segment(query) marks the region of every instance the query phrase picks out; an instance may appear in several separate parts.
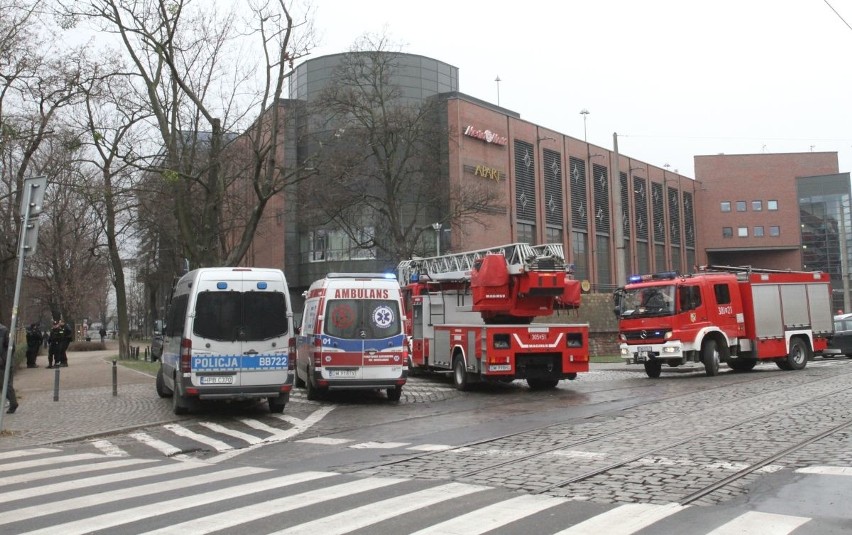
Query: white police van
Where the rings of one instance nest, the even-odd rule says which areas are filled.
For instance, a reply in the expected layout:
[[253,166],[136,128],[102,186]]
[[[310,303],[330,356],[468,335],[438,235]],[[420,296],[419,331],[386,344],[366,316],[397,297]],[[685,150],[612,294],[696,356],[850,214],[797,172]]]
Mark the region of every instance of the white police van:
[[281,413],[288,401],[293,382],[293,363],[290,356],[294,354],[295,341],[288,286],[283,272],[277,269],[226,267],[196,269],[181,277],[174,287],[163,332],[163,345],[156,385],[158,396],[172,398],[174,413],[185,414],[203,400],[266,399],[271,412]]
[[327,390],[360,389],[385,389],[389,400],[398,401],[407,378],[407,346],[402,313],[403,309],[399,284],[394,276],[381,274],[330,273],[323,279],[314,282],[305,294],[306,300],[297,347],[296,386],[306,388],[308,400],[318,399]]

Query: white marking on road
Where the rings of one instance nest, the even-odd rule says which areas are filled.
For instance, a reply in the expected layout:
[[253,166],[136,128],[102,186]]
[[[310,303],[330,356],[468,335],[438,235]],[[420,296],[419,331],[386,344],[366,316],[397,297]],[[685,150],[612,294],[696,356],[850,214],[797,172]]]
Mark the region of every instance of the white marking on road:
[[488,487],[456,483],[450,483],[428,489],[398,496],[359,507],[288,528],[274,533],[273,535],[279,535],[313,533],[321,533],[325,535],[337,535],[351,532],[394,517],[439,503],[488,489]]
[[793,531],[810,520],[811,518],[751,511],[743,514],[731,521],[708,533],[707,535],[784,535]]
[[49,453],[55,453],[61,451],[61,450],[50,448],[35,448],[28,450],[15,450],[3,452],[0,452],[0,460],[15,458],[16,459],[23,457],[38,455]]
[[326,406],[316,410],[303,420],[287,415],[275,414],[273,416],[289,423],[294,426],[287,430],[282,430],[272,439],[270,438],[259,444],[252,445],[248,447],[224,453],[207,459],[207,463],[217,463],[266,445],[272,443],[281,442],[303,433],[333,410],[335,406]]
[[260,502],[247,506],[203,517],[190,520],[180,524],[170,525],[148,533],[145,535],[163,535],[167,534],[182,535],[200,535],[233,527],[273,515],[332,500],[347,497],[357,493],[373,490],[406,481],[406,479],[390,478],[368,478],[293,495]]
[[42,471],[25,473],[14,476],[3,476],[3,483],[8,485],[20,483],[27,483],[44,479],[49,479],[71,475],[76,475],[88,472],[99,471],[145,463],[156,462],[152,459],[136,459],[129,458],[125,459],[115,460],[99,463],[92,463]]
[[276,435],[282,431],[280,428],[273,427],[266,424],[260,421],[255,419],[245,418],[241,418],[237,421],[239,421],[245,425],[254,429],[265,432],[271,435]]
[[408,445],[411,443],[393,442],[364,442],[362,443],[354,444],[348,447],[355,449],[385,449],[400,448]]
[[[178,499],[120,510],[41,529],[29,533],[29,535],[53,535],[60,533],[67,535],[88,533],[151,518],[151,517],[227,500],[233,497],[248,495],[330,476],[338,474],[326,472],[306,472],[298,474],[284,476],[263,480],[257,480],[244,484],[198,494],[190,494]],[[170,484],[168,489],[174,488]]]
[[523,495],[503,501],[451,519],[416,532],[411,535],[444,535],[448,534],[471,535],[476,535],[499,528],[507,524],[557,505],[567,502],[567,499],[546,496],[530,495]]
[[32,498],[36,494],[40,499],[45,495],[113,483],[117,481],[124,482],[146,477],[177,473],[183,471],[198,468],[202,465],[182,464],[175,465],[170,463],[136,470],[77,479],[58,483],[42,485],[37,488],[37,494],[33,493],[32,488],[0,493],[0,503],[18,499]]
[[180,436],[191,439],[209,446],[218,452],[233,450],[233,447],[226,443],[199,433],[197,433],[177,424],[168,424],[164,426],[164,428]]
[[312,437],[314,438],[302,439],[296,442],[304,443],[324,445],[337,445],[349,443],[354,441],[351,439],[336,438],[326,437]]
[[208,422],[201,422],[200,425],[213,431],[240,439],[250,444],[257,444],[264,441],[262,438],[239,431],[231,429],[216,423]]
[[615,508],[559,532],[554,535],[584,535],[602,533],[609,535],[629,535],[688,507],[675,503],[665,505],[643,504],[626,504]]
[[[171,491],[225,481],[229,479],[268,472],[267,469],[245,467],[219,471],[210,471],[211,466],[198,463],[186,464],[192,467],[205,466],[206,472],[198,473],[187,477],[171,479],[167,482],[158,482],[134,487],[108,491],[56,501],[39,503],[28,507],[19,508],[5,512],[0,517],[0,525],[67,511],[110,503],[126,499],[136,498],[161,493],[165,488]],[[43,533],[68,533],[64,530],[56,531],[56,525],[43,529]],[[150,506],[148,514],[154,514],[156,510],[165,504],[159,503]],[[33,496],[38,496],[39,488],[32,488]],[[123,480],[120,473],[113,477],[118,481]],[[173,464],[170,469],[180,468],[182,464]],[[81,531],[90,531],[83,525]]]
[[107,440],[95,440],[91,442],[93,446],[104,454],[108,456],[115,457],[125,457],[129,456],[129,454],[111,442]]
[[852,467],[817,466],[812,466],[795,470],[796,473],[827,475],[831,475],[852,476]]
[[579,458],[596,459],[601,458],[606,456],[606,454],[598,452],[592,452],[572,450],[556,450],[558,451],[548,452],[549,455],[559,456],[571,458]]
[[161,440],[155,438],[144,432],[137,432],[130,434],[130,436],[143,444],[148,446],[160,452],[164,455],[170,457],[181,453],[181,449]]
[[412,446],[406,449],[412,450],[428,452],[429,451],[443,451],[448,450],[454,447],[450,445],[438,444],[422,444],[420,445]]
[[35,467],[42,467],[46,465],[60,464],[70,462],[74,462],[83,460],[100,459],[104,458],[103,454],[87,453],[85,454],[62,455],[34,460],[17,462],[0,465],[0,472],[27,469]]

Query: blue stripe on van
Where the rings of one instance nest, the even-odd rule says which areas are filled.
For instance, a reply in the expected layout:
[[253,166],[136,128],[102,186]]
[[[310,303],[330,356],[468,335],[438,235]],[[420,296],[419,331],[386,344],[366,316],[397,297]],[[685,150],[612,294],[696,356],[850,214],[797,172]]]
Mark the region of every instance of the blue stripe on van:
[[387,350],[390,349],[396,349],[401,350],[405,344],[405,334],[400,334],[389,338],[373,339],[346,339],[334,337],[326,335],[321,335],[322,343],[323,347],[349,352],[360,352],[362,348]]
[[198,371],[228,371],[251,370],[259,371],[287,369],[289,364],[289,358],[287,354],[272,354],[266,355],[260,354],[258,355],[227,355],[193,356],[191,363],[191,369]]

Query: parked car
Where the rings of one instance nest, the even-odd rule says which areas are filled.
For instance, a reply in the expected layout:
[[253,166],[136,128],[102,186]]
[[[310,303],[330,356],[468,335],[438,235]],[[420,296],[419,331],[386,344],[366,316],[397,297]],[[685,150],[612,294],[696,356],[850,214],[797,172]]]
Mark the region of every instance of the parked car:
[[824,356],[846,356],[852,359],[852,314],[843,314],[834,316],[834,334],[830,337],[827,348],[823,353]]

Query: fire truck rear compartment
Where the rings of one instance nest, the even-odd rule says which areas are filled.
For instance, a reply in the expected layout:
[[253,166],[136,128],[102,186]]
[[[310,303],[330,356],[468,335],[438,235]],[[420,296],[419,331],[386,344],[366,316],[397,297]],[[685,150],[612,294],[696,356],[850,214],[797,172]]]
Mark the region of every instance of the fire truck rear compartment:
[[540,378],[551,378],[562,375],[562,362],[560,353],[524,353],[516,356],[516,371],[515,378],[519,379]]

